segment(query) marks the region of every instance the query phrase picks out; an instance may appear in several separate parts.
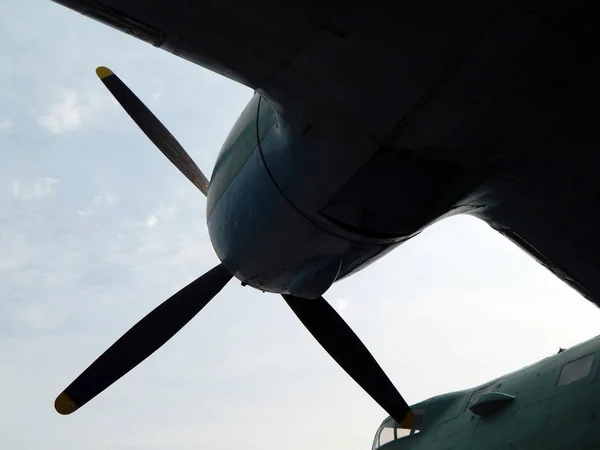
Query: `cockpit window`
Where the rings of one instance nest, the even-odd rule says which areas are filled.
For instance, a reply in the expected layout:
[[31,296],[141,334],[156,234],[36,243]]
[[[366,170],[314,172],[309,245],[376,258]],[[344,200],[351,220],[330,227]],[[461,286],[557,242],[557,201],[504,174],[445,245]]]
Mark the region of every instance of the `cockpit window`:
[[415,415],[415,424],[411,429],[403,428],[391,417],[385,420],[379,428],[377,432],[373,443],[372,450],[375,450],[393,441],[407,437],[418,433],[423,430],[424,422],[424,411],[422,410],[412,411]]
[[594,354],[590,354],[570,362],[562,367],[557,383],[557,387],[565,386],[584,378],[590,374],[594,358]]

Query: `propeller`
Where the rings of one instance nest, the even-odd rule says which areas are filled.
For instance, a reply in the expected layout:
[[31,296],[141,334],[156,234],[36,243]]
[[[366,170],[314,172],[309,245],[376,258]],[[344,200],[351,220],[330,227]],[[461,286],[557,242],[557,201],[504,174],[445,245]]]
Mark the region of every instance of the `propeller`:
[[189,155],[163,124],[159,120],[123,82],[108,68],[101,66],[96,69],[97,75],[107,88],[145,134],[174,165],[206,196],[208,192],[209,181]]
[[55,409],[63,415],[70,414],[85,404],[131,370],[163,345],[194,317],[229,281],[233,277],[224,265],[220,264],[179,291],[157,307],[142,319],[110,347],[61,393],[55,401]]
[[[99,394],[161,347],[195,316],[231,280],[232,275],[223,265],[219,264],[165,301],[142,319],[111,346],[62,392],[55,401],[55,409],[61,414],[66,415],[75,411]],[[404,428],[411,428],[414,423],[414,415],[407,404],[364,345],[348,325],[327,302],[323,297],[316,299],[306,299],[284,294],[283,298],[292,310],[313,336],[343,369],[392,417]],[[202,192],[207,196],[209,184],[208,180],[186,152],[166,128],[119,78],[106,67],[99,67],[96,72],[100,79],[141,129],[173,164]]]
[[408,405],[362,342],[342,318],[323,297],[315,299],[306,299],[284,294],[284,300],[312,335],[327,352],[380,406],[404,428],[412,428],[415,419]]

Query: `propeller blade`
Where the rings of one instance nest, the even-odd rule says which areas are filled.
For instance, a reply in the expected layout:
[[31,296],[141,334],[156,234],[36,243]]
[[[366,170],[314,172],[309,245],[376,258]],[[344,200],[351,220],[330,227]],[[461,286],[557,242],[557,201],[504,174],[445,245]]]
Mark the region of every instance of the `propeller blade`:
[[412,428],[414,421],[414,415],[406,402],[383,371],[369,351],[339,314],[335,311],[323,297],[315,299],[305,299],[286,294],[283,297],[292,310],[313,336],[330,355],[382,408],[404,428]]
[[74,412],[135,367],[164,344],[184,326],[225,286],[232,277],[230,273],[222,264],[215,267],[179,291],[156,308],[129,330],[95,361],[58,396],[55,402],[56,411],[64,415]]
[[101,66],[96,69],[97,75],[107,88],[140,128],[157,147],[205,196],[208,192],[209,181],[206,177],[179,143],[167,129],[133,92],[108,68]]

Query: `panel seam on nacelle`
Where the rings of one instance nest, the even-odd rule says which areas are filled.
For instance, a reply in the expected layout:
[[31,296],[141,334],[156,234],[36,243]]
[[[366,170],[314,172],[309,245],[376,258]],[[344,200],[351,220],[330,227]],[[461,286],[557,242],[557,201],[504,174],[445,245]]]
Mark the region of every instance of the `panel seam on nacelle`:
[[[260,109],[263,101],[267,101],[262,94],[260,96],[257,110],[256,127],[256,134],[258,145],[257,145],[261,159],[267,174],[273,183],[276,189],[291,207],[307,220],[317,227],[318,229],[350,242],[359,244],[363,243],[359,240],[352,239],[346,236],[342,236],[323,227],[316,221],[296,206],[282,190],[274,178],[266,161],[262,148],[259,130],[259,119]],[[269,131],[270,133],[275,125],[274,123]]]

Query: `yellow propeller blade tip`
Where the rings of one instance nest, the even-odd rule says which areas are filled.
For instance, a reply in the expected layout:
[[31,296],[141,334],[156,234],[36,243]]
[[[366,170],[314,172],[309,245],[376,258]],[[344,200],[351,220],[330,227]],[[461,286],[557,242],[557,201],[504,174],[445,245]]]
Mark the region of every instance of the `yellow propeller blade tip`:
[[80,407],[63,391],[56,399],[54,405],[57,412],[63,415],[69,415]]
[[96,71],[97,76],[101,79],[103,79],[109,76],[114,75],[112,71],[106,67],[102,66],[101,66],[97,68]]
[[399,424],[401,428],[406,429],[412,429],[415,424],[415,414],[411,411],[409,411],[402,420]]

